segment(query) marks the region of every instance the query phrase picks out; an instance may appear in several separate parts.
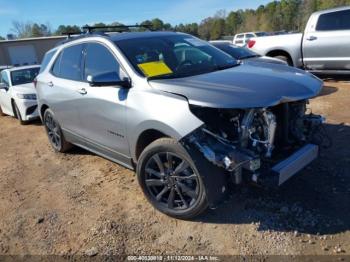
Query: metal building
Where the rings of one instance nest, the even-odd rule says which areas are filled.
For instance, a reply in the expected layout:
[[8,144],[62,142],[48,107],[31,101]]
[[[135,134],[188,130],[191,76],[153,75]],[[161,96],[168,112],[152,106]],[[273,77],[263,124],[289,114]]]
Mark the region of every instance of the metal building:
[[50,37],[30,38],[23,39],[7,40],[0,41],[0,65],[12,65],[16,66],[23,65],[40,64],[44,55],[48,50],[52,48],[60,41],[66,38],[66,36],[54,36]]

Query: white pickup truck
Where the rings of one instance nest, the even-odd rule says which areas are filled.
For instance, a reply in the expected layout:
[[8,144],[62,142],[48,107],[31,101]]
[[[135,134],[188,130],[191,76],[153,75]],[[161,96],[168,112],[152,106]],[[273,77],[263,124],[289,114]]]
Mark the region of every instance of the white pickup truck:
[[343,74],[350,75],[350,6],[316,12],[311,15],[307,23],[304,33],[273,36],[254,38],[249,41],[247,46],[259,54],[278,58],[286,61],[289,65],[305,69],[314,73],[331,74]]

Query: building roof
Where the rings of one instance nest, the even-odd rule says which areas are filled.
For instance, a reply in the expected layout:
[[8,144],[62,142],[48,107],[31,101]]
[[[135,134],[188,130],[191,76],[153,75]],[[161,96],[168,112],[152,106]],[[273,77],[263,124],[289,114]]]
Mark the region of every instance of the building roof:
[[0,40],[0,45],[1,43],[14,42],[21,42],[30,41],[41,40],[58,39],[63,39],[67,37],[65,36],[51,36],[47,37],[41,37],[25,38],[18,39],[4,40]]

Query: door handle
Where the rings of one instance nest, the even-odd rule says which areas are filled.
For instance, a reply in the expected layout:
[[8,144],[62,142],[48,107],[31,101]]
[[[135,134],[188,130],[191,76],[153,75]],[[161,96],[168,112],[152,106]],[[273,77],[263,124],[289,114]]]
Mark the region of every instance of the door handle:
[[51,81],[46,84],[50,87],[53,87],[54,85],[52,81]]
[[306,40],[311,41],[313,41],[317,39],[317,37],[315,36],[310,36],[306,38]]
[[82,89],[78,89],[77,92],[83,95],[87,94],[87,90],[84,88],[80,88]]

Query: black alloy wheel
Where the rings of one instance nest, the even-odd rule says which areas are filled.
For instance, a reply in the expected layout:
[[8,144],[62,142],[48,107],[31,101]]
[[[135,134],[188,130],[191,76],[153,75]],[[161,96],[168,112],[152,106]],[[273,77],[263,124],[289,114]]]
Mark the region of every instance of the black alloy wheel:
[[170,216],[182,219],[189,219],[194,217],[205,211],[208,205],[206,194],[206,189],[196,166],[202,163],[195,163],[180,143],[170,138],[162,138],[153,142],[145,148],[141,155],[137,164],[137,174],[139,183],[145,195],[150,203],[158,210]]

